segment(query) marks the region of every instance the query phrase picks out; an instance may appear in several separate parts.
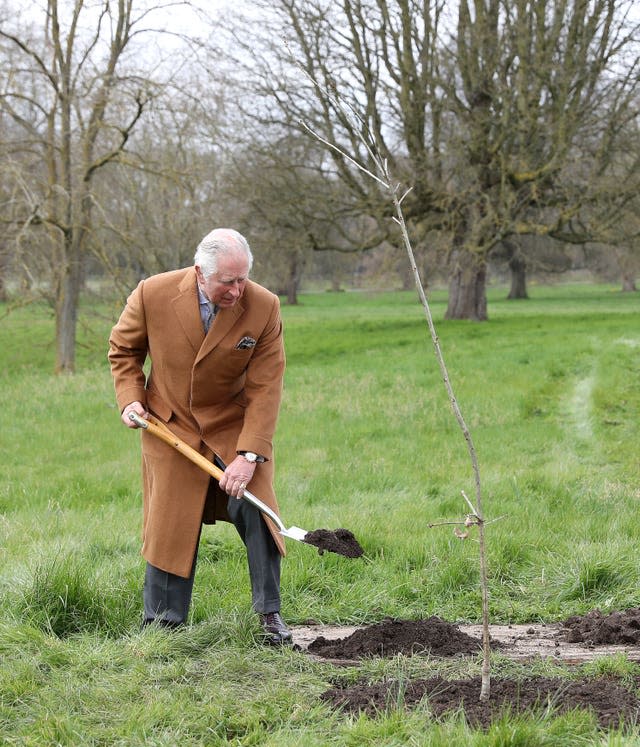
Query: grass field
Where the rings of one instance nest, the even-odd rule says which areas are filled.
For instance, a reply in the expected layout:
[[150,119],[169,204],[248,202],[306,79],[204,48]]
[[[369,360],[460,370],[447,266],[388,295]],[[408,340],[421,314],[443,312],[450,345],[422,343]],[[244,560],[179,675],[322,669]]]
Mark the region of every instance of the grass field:
[[[0,484],[0,656],[0,743],[11,745],[525,745],[640,744],[640,730],[603,736],[587,716],[506,721],[485,734],[468,729],[459,719],[431,724],[427,706],[408,714],[394,707],[374,720],[333,714],[317,697],[331,684],[364,674],[373,679],[437,671],[477,673],[479,661],[448,663],[406,658],[369,662],[352,671],[314,662],[301,652],[263,649],[251,610],[244,551],[232,526],[218,524],[203,531],[190,629],[173,635],[139,630],[143,562],[139,554],[140,496],[138,435],[120,425],[106,359],[106,340],[119,306],[82,309],[77,375],[53,378],[53,321],[47,309],[29,306],[0,320],[0,444],[4,467]],[[416,294],[305,294],[297,307],[283,307],[288,363],[277,441],[277,486],[283,521],[308,529],[347,527],[365,548],[365,558],[350,560],[290,541],[283,569],[283,615],[292,625],[303,621],[371,623],[387,615],[419,619],[434,614],[454,622],[480,620],[477,543],[456,539],[450,525],[429,528],[429,524],[462,519],[467,510],[460,491],[475,495],[467,447],[452,413]],[[430,303],[453,387],[477,449],[482,485],[489,551],[492,622],[554,621],[598,607],[604,611],[640,606],[639,447],[640,297],[605,285],[532,287],[529,301],[507,302],[505,289],[490,289],[488,323],[444,322],[445,296],[434,293]],[[494,672],[520,670],[497,656]],[[526,668],[558,672],[559,666],[541,661]]]

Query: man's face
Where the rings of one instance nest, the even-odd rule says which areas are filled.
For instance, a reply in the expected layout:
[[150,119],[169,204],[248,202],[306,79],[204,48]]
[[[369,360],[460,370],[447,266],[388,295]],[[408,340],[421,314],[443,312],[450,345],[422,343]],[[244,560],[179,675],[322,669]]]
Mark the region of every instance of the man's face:
[[200,267],[196,265],[196,271],[198,283],[210,301],[221,308],[232,307],[243,294],[248,276],[249,264],[244,252],[240,251],[219,257],[217,272],[205,279]]

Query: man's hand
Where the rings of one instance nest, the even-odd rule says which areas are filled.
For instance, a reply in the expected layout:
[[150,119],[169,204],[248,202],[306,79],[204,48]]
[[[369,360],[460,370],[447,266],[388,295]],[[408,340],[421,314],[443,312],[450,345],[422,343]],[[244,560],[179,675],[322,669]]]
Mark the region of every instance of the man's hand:
[[221,488],[229,495],[237,498],[241,498],[248,484],[252,478],[256,467],[255,463],[249,463],[243,456],[238,455],[227,467],[219,482]]
[[128,428],[132,428],[134,429],[139,427],[133,421],[129,419],[129,413],[133,411],[137,413],[140,417],[145,418],[147,417],[147,413],[141,402],[135,401],[127,405],[126,405],[121,414],[121,420]]

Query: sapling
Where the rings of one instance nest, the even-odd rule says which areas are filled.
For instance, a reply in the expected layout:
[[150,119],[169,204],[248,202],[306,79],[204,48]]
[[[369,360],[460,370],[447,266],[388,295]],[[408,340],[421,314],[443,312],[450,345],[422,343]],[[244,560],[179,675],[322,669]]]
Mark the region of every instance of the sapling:
[[462,495],[470,510],[464,521],[466,531],[457,531],[456,535],[462,539],[466,538],[471,527],[476,526],[478,531],[481,594],[482,598],[482,634],[483,653],[480,700],[488,700],[490,696],[490,671],[489,600],[485,534],[485,521],[482,508],[481,482],[477,456],[472,437],[461,411],[453,390],[428,301],[416,262],[401,204],[411,189],[401,192],[401,186],[390,174],[387,161],[380,156],[380,151],[362,119],[335,91],[329,92],[321,86],[302,68],[305,74],[324,96],[333,101],[347,117],[356,119],[359,126],[355,129],[374,166],[373,170],[365,166],[334,143],[324,138],[302,121],[301,126],[321,143],[338,153],[356,168],[377,182],[389,196],[393,204],[394,212],[393,219],[399,228],[428,326],[435,353],[453,412],[464,437],[471,462],[475,486],[475,506],[462,490]]

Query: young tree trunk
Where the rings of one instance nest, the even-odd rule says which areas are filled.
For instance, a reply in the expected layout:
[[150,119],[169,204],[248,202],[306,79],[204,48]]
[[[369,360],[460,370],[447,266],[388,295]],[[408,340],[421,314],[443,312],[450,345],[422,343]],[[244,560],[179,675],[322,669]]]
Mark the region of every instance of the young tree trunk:
[[509,263],[511,282],[510,291],[507,298],[511,300],[514,299],[527,299],[528,295],[526,283],[526,263],[525,259],[517,254],[511,256]]
[[476,321],[484,321],[488,319],[487,310],[486,287],[486,262],[470,252],[462,250],[456,250],[453,257],[453,270],[450,277],[449,288],[448,307],[445,315],[445,319],[464,319]]

